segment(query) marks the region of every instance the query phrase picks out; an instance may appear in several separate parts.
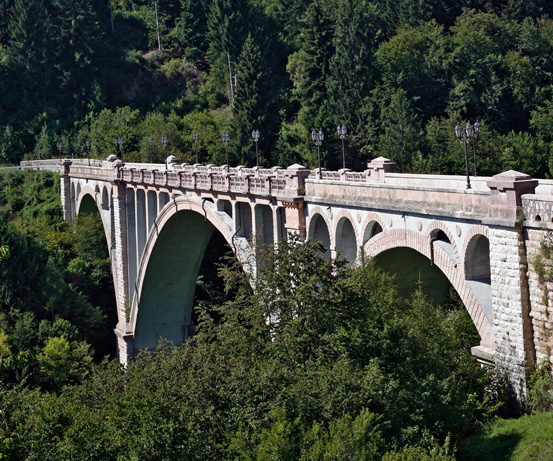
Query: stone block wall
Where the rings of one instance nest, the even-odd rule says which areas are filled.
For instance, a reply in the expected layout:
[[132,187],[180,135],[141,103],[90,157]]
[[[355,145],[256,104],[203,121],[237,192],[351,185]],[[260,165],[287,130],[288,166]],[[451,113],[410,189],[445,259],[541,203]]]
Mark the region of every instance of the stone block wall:
[[514,227],[492,226],[489,232],[493,317],[496,348],[495,353],[495,361],[498,371],[506,375],[519,401],[524,402],[527,389],[527,376],[529,369],[533,364],[534,351],[532,326],[529,315],[530,311],[529,292],[527,280],[527,264],[524,238],[521,229]]
[[551,362],[551,353],[553,349],[553,274],[549,275],[553,269],[553,261],[545,256],[541,246],[549,231],[547,229],[527,228],[525,234],[528,264],[528,279],[531,309],[530,314],[533,330],[533,338],[537,363]]

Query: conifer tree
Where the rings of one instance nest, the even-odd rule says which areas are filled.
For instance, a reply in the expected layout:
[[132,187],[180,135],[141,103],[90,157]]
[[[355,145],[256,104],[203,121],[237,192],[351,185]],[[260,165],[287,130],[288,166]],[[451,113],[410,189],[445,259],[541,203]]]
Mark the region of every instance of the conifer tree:
[[207,19],[207,14],[208,4],[207,0],[181,0],[181,12],[174,33],[180,46],[185,52],[186,57],[193,59],[196,63],[200,61],[199,57],[207,52],[208,42],[206,37],[208,28]]
[[[329,76],[326,80],[330,110],[335,125],[345,124],[349,131],[349,144],[356,143],[358,148],[364,141],[358,138],[362,136],[366,119],[365,103],[375,82],[373,59],[373,51],[376,41],[377,28],[376,21],[376,12],[374,6],[365,0],[344,0],[337,10],[336,26],[333,39],[335,51],[329,62]],[[355,159],[350,159],[350,167]]]
[[88,0],[52,0],[54,14],[53,23],[53,30],[56,41],[56,49],[55,64],[59,86],[62,91],[63,104],[66,105],[68,98],[71,102],[70,107],[78,114],[86,109],[92,94],[92,84],[97,77],[99,61],[101,54],[103,34],[99,22],[97,11],[94,7],[97,2]]
[[326,7],[321,0],[315,0],[308,8],[302,22],[303,28],[300,35],[301,49],[290,56],[287,68],[293,83],[292,98],[298,103],[300,107],[297,117],[298,123],[303,126],[306,161],[313,166],[316,164],[314,151],[311,147],[312,142],[308,134],[314,129],[327,132],[334,129],[334,122],[330,119],[326,83],[329,73],[329,60],[334,52],[332,42],[333,24],[330,18]]
[[255,154],[251,133],[254,129],[258,129],[264,125],[265,115],[261,93],[263,74],[260,69],[261,52],[250,33],[245,41],[237,62],[237,82],[233,110],[232,131],[234,135],[232,139],[233,149],[236,153],[239,164],[250,165],[255,164]]

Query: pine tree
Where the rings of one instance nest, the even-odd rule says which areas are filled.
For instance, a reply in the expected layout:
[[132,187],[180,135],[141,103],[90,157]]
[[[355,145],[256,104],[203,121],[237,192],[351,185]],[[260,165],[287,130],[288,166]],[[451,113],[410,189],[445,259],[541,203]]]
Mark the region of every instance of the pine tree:
[[335,129],[334,122],[330,117],[326,87],[326,80],[329,75],[329,61],[334,51],[332,43],[333,23],[322,0],[315,0],[308,8],[302,23],[303,27],[300,35],[301,49],[290,56],[287,68],[293,83],[292,97],[300,106],[297,117],[298,123],[303,126],[305,153],[307,163],[314,166],[316,162],[316,153],[312,147],[312,142],[308,134],[314,129],[328,132]]
[[[232,129],[233,137],[233,149],[236,153],[240,164],[249,165],[255,164],[255,151],[251,134],[254,129],[263,129],[265,117],[265,113],[261,93],[263,75],[260,69],[261,52],[249,33],[238,59],[237,68],[237,80],[233,111]],[[266,136],[267,132],[262,134]]]
[[207,52],[208,44],[206,35],[208,30],[207,17],[207,12],[208,4],[207,0],[181,0],[181,12],[175,28],[174,34],[178,42],[186,57],[193,60],[197,63],[203,61],[202,57]]
[[[366,119],[366,114],[363,109],[367,98],[374,85],[375,78],[374,74],[373,53],[376,42],[377,28],[375,24],[376,12],[374,6],[365,0],[344,0],[337,10],[337,20],[333,40],[335,51],[329,62],[329,76],[326,81],[328,92],[330,111],[333,115],[335,125],[342,124],[347,126],[349,133],[348,139],[349,145],[356,144],[357,150],[366,141],[362,138]],[[356,159],[350,159],[349,166],[356,166]]]
[[64,101],[59,103],[66,105],[68,100],[72,101],[70,107],[74,110],[76,115],[86,110],[93,91],[93,82],[98,79],[99,60],[101,56],[103,33],[99,23],[98,11],[94,8],[96,2],[88,0],[52,0],[54,14],[53,25],[53,31],[56,38],[56,48],[55,63],[61,96]]

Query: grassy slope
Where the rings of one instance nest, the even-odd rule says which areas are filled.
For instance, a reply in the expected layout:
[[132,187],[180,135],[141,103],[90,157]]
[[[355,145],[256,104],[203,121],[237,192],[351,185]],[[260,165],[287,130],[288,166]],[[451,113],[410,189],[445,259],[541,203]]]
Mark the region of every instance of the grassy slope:
[[459,459],[465,461],[485,461],[499,460],[522,461],[548,461],[553,460],[553,412],[549,412],[525,416],[515,420],[498,420],[482,435],[471,437],[464,442],[459,454]]

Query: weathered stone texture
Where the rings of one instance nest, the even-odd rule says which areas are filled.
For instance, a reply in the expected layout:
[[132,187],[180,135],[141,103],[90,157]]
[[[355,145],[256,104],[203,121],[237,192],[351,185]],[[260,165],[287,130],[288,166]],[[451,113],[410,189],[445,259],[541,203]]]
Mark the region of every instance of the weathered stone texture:
[[526,380],[527,368],[533,358],[533,340],[532,327],[529,316],[530,308],[528,286],[526,275],[527,270],[525,245],[522,233],[516,228],[491,227],[489,232],[493,314],[496,349],[496,364],[499,370],[507,375],[516,394],[523,400],[526,393]]
[[[537,363],[550,362],[553,345],[553,283],[549,282],[547,274],[551,269],[552,261],[547,261],[541,249],[541,245],[548,231],[542,229],[527,229],[526,234],[526,242],[528,262],[528,278],[530,293],[530,299],[531,307],[530,316],[532,320],[533,330],[533,339],[535,347]],[[543,267],[539,270],[540,262]]]

